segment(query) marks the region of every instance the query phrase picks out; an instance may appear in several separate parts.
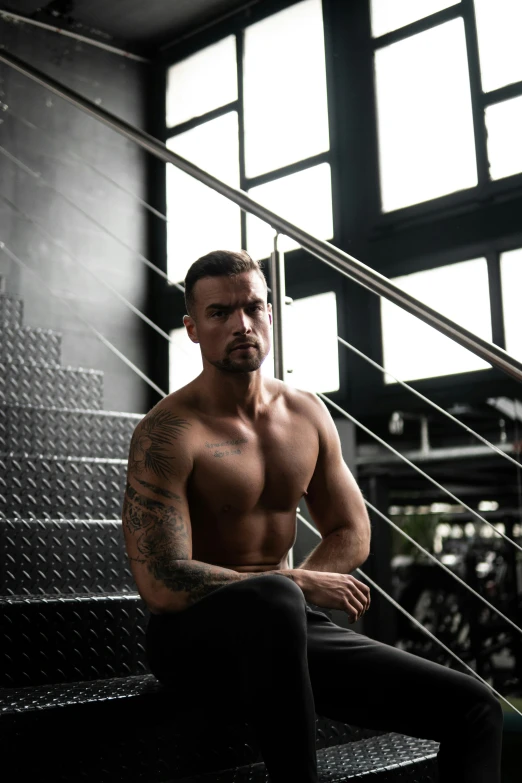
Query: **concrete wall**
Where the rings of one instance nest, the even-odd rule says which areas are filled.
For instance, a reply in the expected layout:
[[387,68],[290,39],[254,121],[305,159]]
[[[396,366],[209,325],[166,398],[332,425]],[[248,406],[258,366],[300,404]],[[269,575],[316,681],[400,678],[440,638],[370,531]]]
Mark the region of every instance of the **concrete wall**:
[[[35,278],[0,251],[0,275],[6,278],[6,291],[21,295],[25,301],[25,322],[29,325],[56,329],[63,332],[63,364],[104,370],[105,376],[105,408],[112,410],[146,412],[145,383],[105,347],[74,314],[81,315],[141,368],[145,368],[145,328],[142,322],[80,266],[85,265],[142,309],[145,300],[146,268],[132,252],[124,248],[78,210],[83,210],[136,251],[145,253],[146,227],[144,209],[131,197],[74,158],[77,154],[130,191],[145,199],[145,155],[138,147],[7,66],[0,65],[0,100],[6,108],[0,112],[0,146],[41,176],[39,180],[0,153],[0,239],[72,306],[73,311],[51,295]],[[144,80],[147,66],[38,28],[0,20],[0,37],[7,51],[134,125],[144,127]],[[39,221],[57,244],[29,219]],[[42,183],[42,179],[64,194],[64,198]],[[31,129],[13,115],[32,123],[37,129]]]

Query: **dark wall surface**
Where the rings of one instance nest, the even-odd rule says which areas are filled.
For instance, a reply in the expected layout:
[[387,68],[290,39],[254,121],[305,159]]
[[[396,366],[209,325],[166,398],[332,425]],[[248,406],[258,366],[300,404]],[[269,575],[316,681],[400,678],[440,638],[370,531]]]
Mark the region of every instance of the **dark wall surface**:
[[[104,408],[112,410],[147,412],[146,384],[104,345],[76,315],[89,322],[140,368],[145,369],[145,325],[89,272],[96,274],[142,310],[146,297],[146,268],[135,253],[146,253],[146,231],[145,210],[134,198],[93,170],[93,166],[131,193],[145,199],[146,177],[146,154],[133,144],[14,70],[0,65],[0,175],[0,241],[43,278],[73,309],[51,295],[37,279],[0,250],[0,275],[6,279],[6,291],[21,295],[25,301],[25,324],[63,331],[63,364],[104,370],[105,376]],[[11,53],[135,126],[144,127],[143,97],[147,66],[38,28],[0,21],[0,43]],[[105,228],[128,246],[129,250],[106,233]]]

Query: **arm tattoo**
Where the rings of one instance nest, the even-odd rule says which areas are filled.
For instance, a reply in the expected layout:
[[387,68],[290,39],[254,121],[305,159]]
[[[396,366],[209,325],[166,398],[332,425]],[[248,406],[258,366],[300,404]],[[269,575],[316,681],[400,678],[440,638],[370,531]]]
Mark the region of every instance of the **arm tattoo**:
[[168,499],[181,501],[180,496],[164,488],[154,485],[151,483],[138,478],[136,480],[143,486],[151,490],[156,494],[160,495]]
[[129,468],[138,474],[146,470],[151,471],[161,478],[167,478],[174,473],[174,457],[169,455],[169,447],[173,439],[177,439],[190,425],[187,421],[165,410],[160,410],[144,418],[133,436],[130,449]]
[[176,506],[167,504],[161,500],[153,499],[140,494],[128,482],[123,507],[123,522],[129,534],[135,536],[139,562],[146,564],[149,571],[158,579],[164,579],[164,575],[168,575],[176,559],[187,557],[188,551],[188,533],[181,514]]

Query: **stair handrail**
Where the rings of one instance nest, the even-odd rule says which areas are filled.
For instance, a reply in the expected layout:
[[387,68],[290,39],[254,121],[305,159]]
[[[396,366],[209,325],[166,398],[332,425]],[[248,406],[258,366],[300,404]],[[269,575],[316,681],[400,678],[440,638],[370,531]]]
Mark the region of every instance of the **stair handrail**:
[[502,371],[522,383],[522,363],[512,357],[501,348],[476,335],[401,289],[380,273],[325,240],[318,239],[257,202],[246,193],[227,184],[167,148],[165,144],[147,133],[136,128],[11,54],[0,50],[0,61],[8,65],[98,120],[166,163],[170,163],[238,205],[242,209],[269,224],[274,230],[291,238],[307,251],[335,269],[379,296],[383,296]]

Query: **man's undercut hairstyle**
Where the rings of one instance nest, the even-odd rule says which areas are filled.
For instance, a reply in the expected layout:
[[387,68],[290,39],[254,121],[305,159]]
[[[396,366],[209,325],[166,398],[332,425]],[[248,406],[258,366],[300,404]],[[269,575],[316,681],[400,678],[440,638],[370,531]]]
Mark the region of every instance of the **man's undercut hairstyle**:
[[215,250],[201,257],[192,264],[188,271],[184,281],[185,289],[185,304],[188,315],[194,318],[195,312],[195,303],[194,288],[197,281],[205,277],[227,276],[232,277],[252,270],[258,272],[266,285],[266,279],[262,270],[261,263],[252,259],[247,252],[243,250],[239,251]]

